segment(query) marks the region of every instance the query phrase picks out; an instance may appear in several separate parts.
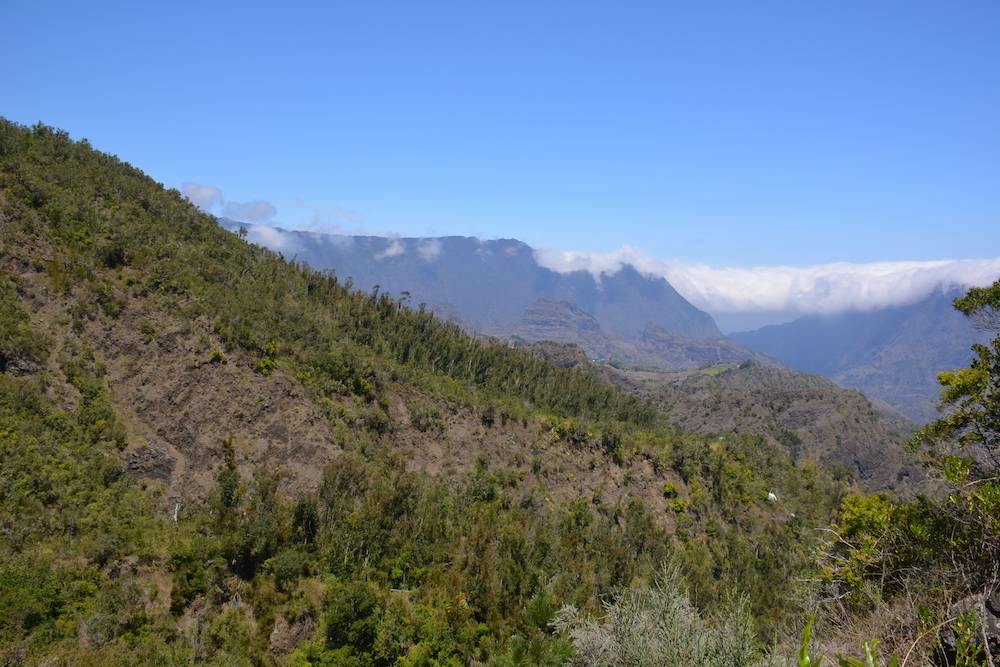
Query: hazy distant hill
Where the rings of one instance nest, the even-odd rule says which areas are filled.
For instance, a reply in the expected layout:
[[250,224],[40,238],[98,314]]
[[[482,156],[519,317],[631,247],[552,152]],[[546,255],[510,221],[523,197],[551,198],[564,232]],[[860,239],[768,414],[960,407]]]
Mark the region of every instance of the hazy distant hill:
[[[519,324],[526,308],[539,299],[571,302],[594,318],[604,330],[628,338],[638,338],[649,323],[694,339],[722,337],[712,317],[689,303],[665,279],[647,276],[628,266],[614,274],[605,274],[599,282],[587,271],[560,274],[537,264],[532,247],[513,239],[485,241],[468,237],[414,238],[391,238],[368,236],[347,236],[283,230],[246,224],[250,240],[319,269],[333,269],[340,278],[351,278],[355,287],[368,291],[376,285],[397,297],[407,292],[413,305],[424,303],[431,309],[475,327]],[[236,232],[242,223],[223,219],[220,224]]]
[[953,309],[951,302],[960,292],[952,290],[934,294],[914,304],[868,312],[855,312],[826,316],[807,316],[785,324],[764,327],[756,331],[731,334],[733,339],[755,351],[766,354],[794,369],[825,375],[845,386],[859,389],[868,395],[885,401],[913,420],[922,422],[935,417],[938,392],[936,377],[938,372],[967,365],[971,357],[970,345],[985,338],[965,317]]
[[250,225],[224,219],[219,224],[233,231],[245,226],[250,240],[319,269],[332,270],[365,292],[377,288],[398,297],[408,294],[411,305],[422,304],[442,316],[489,335],[530,343],[546,340],[579,344],[591,358],[662,368],[694,368],[708,364],[745,361],[760,353],[796,370],[822,375],[885,402],[918,423],[936,415],[937,372],[968,364],[970,343],[981,339],[965,318],[953,310],[950,302],[958,292],[938,293],[916,304],[873,311],[804,317],[794,321],[724,338],[711,316],[690,304],[664,279],[642,274],[630,266],[597,279],[588,272],[558,273],[537,264],[532,247],[513,239],[485,241],[470,237],[402,238],[324,234]]

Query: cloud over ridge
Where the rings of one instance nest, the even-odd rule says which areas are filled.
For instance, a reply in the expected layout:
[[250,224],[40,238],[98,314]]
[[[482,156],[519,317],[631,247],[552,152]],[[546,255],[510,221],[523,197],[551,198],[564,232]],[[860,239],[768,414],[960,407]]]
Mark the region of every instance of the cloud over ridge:
[[202,210],[207,211],[224,202],[222,191],[218,188],[213,186],[188,181],[183,183],[181,187],[181,191],[185,198],[186,198]]
[[404,254],[406,249],[400,238],[392,238],[389,242],[385,249],[375,254],[375,259],[382,259],[394,257]]
[[[533,251],[536,262],[542,267],[561,273],[586,271],[599,281],[602,275],[616,273],[628,264],[643,274],[664,278],[682,295],[697,307],[716,315],[778,313],[795,315],[830,314],[855,310],[871,310],[913,303],[942,288],[952,287],[985,286],[1000,277],[1000,257],[992,259],[917,261],[890,261],[861,263],[839,262],[800,267],[789,266],[715,267],[706,264],[665,261],[651,256],[632,246],[625,246],[607,253],[538,249]],[[247,225],[249,240],[291,256],[314,253],[322,255],[327,244],[342,250],[353,245],[353,236],[301,230],[292,232],[262,224]],[[380,261],[403,256],[412,251],[424,262],[446,261],[442,240],[435,238],[406,239],[391,235],[373,258]],[[476,253],[492,252],[490,244],[481,241]],[[506,254],[516,254],[517,245],[503,248]]]
[[830,314],[854,310],[869,310],[912,303],[943,287],[987,285],[1000,277],[1000,258],[977,260],[895,261],[863,263],[840,262],[802,267],[783,266],[725,267],[664,261],[650,256],[631,246],[625,246],[609,253],[548,250],[535,250],[535,258],[540,265],[560,273],[587,271],[599,279],[602,274],[613,274],[628,264],[643,273],[664,278],[697,307],[715,313],[784,312]]
[[260,223],[271,221],[277,214],[277,208],[268,201],[258,200],[243,202],[227,201],[219,187],[188,181],[182,184],[181,189],[182,195],[203,211],[210,213],[218,207],[222,207],[222,215],[241,221]]

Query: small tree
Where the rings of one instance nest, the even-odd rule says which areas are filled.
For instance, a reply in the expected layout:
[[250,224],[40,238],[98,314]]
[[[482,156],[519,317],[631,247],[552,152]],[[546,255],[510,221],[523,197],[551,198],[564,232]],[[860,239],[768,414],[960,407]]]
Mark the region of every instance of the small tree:
[[[964,296],[955,301],[955,307],[972,319],[979,328],[992,332],[994,336],[992,343],[972,345],[975,356],[970,367],[942,373],[938,377],[942,387],[942,407],[945,413],[941,418],[927,425],[915,437],[912,443],[928,452],[931,464],[941,469],[952,482],[960,482],[967,478],[980,480],[996,476],[1000,469],[1000,334],[1000,280],[988,288],[973,288]],[[958,445],[960,453],[955,455],[949,451],[952,445]]]

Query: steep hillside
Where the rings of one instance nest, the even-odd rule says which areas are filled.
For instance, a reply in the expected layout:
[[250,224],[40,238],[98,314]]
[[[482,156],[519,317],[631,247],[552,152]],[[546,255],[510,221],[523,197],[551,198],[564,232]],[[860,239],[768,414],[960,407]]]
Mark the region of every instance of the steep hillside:
[[880,411],[858,392],[841,389],[824,378],[797,373],[772,365],[747,362],[736,366],[720,367],[675,378],[665,378],[655,373],[633,372],[629,377],[639,382],[645,393],[657,399],[676,423],[686,430],[705,433],[748,433],[768,438],[787,447],[798,457],[814,457],[829,467],[843,469],[873,490],[900,487],[921,477],[919,465],[902,446],[912,427],[898,415]]
[[423,238],[393,238],[331,235],[255,226],[224,220],[219,223],[234,232],[245,226],[249,239],[320,270],[333,269],[342,278],[351,278],[355,287],[368,291],[378,284],[382,290],[398,297],[407,292],[412,304],[426,303],[430,309],[449,314],[474,327],[517,324],[526,308],[538,299],[568,301],[594,317],[605,330],[627,338],[635,338],[650,323],[692,338],[718,338],[722,336],[711,317],[686,301],[662,278],[646,276],[629,267],[597,280],[585,271],[560,274],[538,265],[531,247],[512,239],[486,241],[465,237]]
[[[474,339],[458,327],[373,290],[366,292],[241,240],[134,168],[44,125],[29,129],[0,120],[0,494],[0,659],[11,664],[562,664],[571,644],[548,623],[563,604],[594,613],[611,590],[644,582],[669,558],[680,565],[698,606],[715,613],[734,592],[745,594],[758,636],[766,642],[804,612],[800,581],[810,571],[818,527],[829,523],[848,485],[764,438],[747,435],[720,440],[677,430],[656,406],[594,377],[495,342]],[[781,504],[766,501],[771,489],[781,492]]]
[[914,304],[868,312],[854,312],[829,316],[808,316],[786,324],[769,326],[756,331],[732,334],[733,339],[751,349],[767,355],[794,369],[827,376],[844,386],[854,388],[888,403],[915,422],[922,423],[935,417],[939,386],[936,380],[938,373],[967,365],[972,357],[970,347],[973,343],[987,341],[984,333],[976,331],[970,322],[953,308],[952,302],[959,292],[950,290],[936,293]]
[[618,368],[590,361],[584,351],[575,345],[539,343],[530,348],[534,353],[558,365],[586,371],[657,403],[672,422],[686,431],[724,435],[749,434],[763,439],[801,459],[810,458],[821,461],[826,467],[861,482],[869,490],[893,488],[903,491],[924,477],[915,458],[902,445],[916,427],[888,406],[878,407],[858,392],[844,389],[825,378],[788,370],[771,363],[750,361],[671,371],[652,368]]

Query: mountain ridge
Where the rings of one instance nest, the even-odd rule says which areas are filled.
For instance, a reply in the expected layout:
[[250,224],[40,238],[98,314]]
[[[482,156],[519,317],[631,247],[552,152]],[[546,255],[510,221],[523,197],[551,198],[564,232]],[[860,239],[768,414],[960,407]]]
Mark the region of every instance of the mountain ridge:
[[555,364],[584,370],[659,404],[680,429],[709,434],[751,434],[792,451],[795,457],[812,458],[857,479],[868,489],[894,488],[908,492],[922,484],[921,468],[902,446],[916,426],[889,406],[878,406],[859,391],[843,388],[827,378],[791,370],[764,360],[752,359],[684,369],[617,367],[591,359],[578,344],[541,341],[526,348]]
[[520,322],[514,325],[485,327],[481,329],[483,333],[519,344],[528,344],[548,341],[580,345],[592,359],[604,360],[614,364],[680,369],[727,362],[740,362],[753,358],[763,358],[725,338],[691,338],[648,322],[636,338],[626,338],[606,331],[596,319],[570,302],[540,299],[527,306]]
[[[561,274],[538,265],[533,248],[515,239],[484,241],[473,237],[407,238],[333,235],[243,224],[222,218],[218,223],[232,232],[244,227],[250,239],[318,268],[333,270],[364,290],[379,289],[424,306],[472,331],[519,343],[534,343],[543,340],[581,344],[591,357],[640,366],[682,369],[708,364],[770,359],[791,369],[822,375],[894,408],[915,423],[936,417],[937,372],[964,365],[970,359],[969,344],[983,340],[947,302],[957,291],[939,291],[913,304],[862,312],[805,316],[791,322],[723,336],[710,316],[691,305],[663,278],[645,275],[628,264],[597,277],[584,270]],[[548,303],[547,321],[532,321],[529,313]],[[558,303],[570,303],[579,313],[557,307]],[[582,328],[581,312],[594,321]]]
[[219,219],[220,225],[233,232],[245,227],[249,239],[322,270],[334,270],[343,278],[350,277],[357,288],[370,291],[374,286],[398,296],[408,293],[413,304],[424,302],[430,309],[455,314],[472,328],[514,324],[520,321],[524,309],[539,298],[572,302],[599,321],[604,329],[626,338],[638,337],[648,321],[692,338],[718,338],[722,335],[711,316],[690,304],[664,278],[644,275],[630,265],[596,278],[587,271],[559,273],[539,265],[530,246],[514,239],[482,240],[473,237],[401,238],[335,235],[282,229]]

